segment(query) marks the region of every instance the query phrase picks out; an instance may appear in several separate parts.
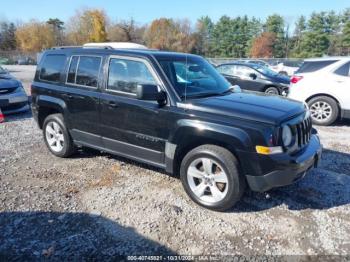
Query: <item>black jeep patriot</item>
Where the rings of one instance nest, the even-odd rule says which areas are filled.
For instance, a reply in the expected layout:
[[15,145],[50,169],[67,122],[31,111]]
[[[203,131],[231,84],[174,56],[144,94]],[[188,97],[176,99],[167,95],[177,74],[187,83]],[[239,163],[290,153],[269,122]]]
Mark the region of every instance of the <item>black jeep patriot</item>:
[[67,157],[74,153],[75,149],[82,146],[90,147],[162,168],[171,173],[179,173],[185,190],[192,200],[207,208],[215,210],[225,210],[233,206],[241,197],[247,184],[252,191],[266,191],[272,188],[290,184],[304,176],[306,172],[317,165],[322,149],[316,130],[312,128],[308,110],[304,104],[278,96],[241,92],[238,87],[233,87],[204,58],[194,55],[150,50],[74,47],[62,47],[45,51],[38,66],[32,88],[32,112],[39,126],[43,131],[44,140],[49,150],[58,157]]

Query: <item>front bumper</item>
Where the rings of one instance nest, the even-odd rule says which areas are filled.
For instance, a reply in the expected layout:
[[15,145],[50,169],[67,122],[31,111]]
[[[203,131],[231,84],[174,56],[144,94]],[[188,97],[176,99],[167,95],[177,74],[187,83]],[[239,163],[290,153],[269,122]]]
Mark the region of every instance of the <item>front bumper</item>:
[[30,108],[28,102],[28,97],[24,91],[20,91],[18,92],[14,92],[9,94],[3,95],[0,96],[1,104],[0,102],[0,107],[4,115],[8,114],[17,113],[25,111],[28,111]]
[[290,156],[286,154],[281,154],[278,156],[270,156],[270,163],[275,163],[276,169],[266,174],[254,176],[250,175],[246,175],[247,181],[250,187],[253,191],[263,192],[271,189],[277,187],[285,186],[293,183],[303,178],[310,169],[317,167],[319,162],[321,158],[322,150],[322,146],[318,137],[315,133],[311,138],[309,144],[298,154],[294,156]]

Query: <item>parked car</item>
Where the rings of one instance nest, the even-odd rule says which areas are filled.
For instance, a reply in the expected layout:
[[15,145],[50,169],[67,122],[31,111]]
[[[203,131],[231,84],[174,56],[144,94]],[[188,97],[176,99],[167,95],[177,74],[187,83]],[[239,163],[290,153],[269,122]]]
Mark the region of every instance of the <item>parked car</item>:
[[2,113],[6,115],[6,114],[17,113],[29,110],[28,98],[20,81],[19,81],[9,74],[9,72],[1,67],[0,68],[0,93],[1,107]]
[[29,57],[22,57],[18,59],[17,59],[15,63],[19,65],[35,65],[36,63],[36,62],[33,58]]
[[94,148],[161,168],[170,173],[179,174],[185,190],[192,200],[207,208],[215,210],[225,210],[233,206],[241,197],[247,184],[253,191],[265,191],[272,188],[290,184],[304,176],[308,170],[317,165],[322,149],[317,132],[312,126],[305,104],[276,96],[270,96],[239,92],[239,87],[234,87],[212,66],[203,57],[186,54],[148,50],[101,48],[90,48],[58,48],[45,51],[37,69],[31,92],[33,116],[42,130],[44,140],[51,153],[59,157],[67,157],[74,153],[76,147],[83,146]]
[[283,61],[277,61],[276,64],[271,66],[270,68],[274,71],[278,72],[278,73],[283,75],[290,76],[294,75],[295,73],[299,68],[301,64],[302,63],[298,60],[299,61],[290,60],[287,60]]
[[282,95],[286,96],[288,92],[290,81],[289,77],[284,76],[277,73],[271,70],[266,67],[255,64],[245,63],[228,63],[217,66],[217,70],[233,85],[239,85],[242,89],[267,93],[267,94]]
[[320,125],[330,125],[340,118],[350,118],[350,75],[349,71],[350,65],[350,57],[326,57],[328,58],[307,59],[291,79],[291,85],[289,97],[296,100],[308,102],[307,103],[310,109],[312,119],[315,124]]

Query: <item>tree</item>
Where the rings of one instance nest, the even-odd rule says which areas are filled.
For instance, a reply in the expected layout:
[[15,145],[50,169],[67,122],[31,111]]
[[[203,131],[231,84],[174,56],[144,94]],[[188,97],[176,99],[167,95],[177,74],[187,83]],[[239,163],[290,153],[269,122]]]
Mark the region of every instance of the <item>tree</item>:
[[301,53],[301,42],[304,36],[306,29],[307,29],[306,18],[305,16],[300,16],[297,21],[295,25],[294,36],[292,41],[293,47],[292,53],[293,55]]
[[108,36],[109,40],[115,42],[131,42],[143,44],[144,43],[143,36],[145,31],[145,27],[143,26],[138,26],[133,18],[126,20],[112,24],[107,28]]
[[193,50],[195,42],[193,37],[191,34],[191,29],[190,24],[188,20],[179,20],[175,22],[173,19],[164,18],[160,18],[153,21],[146,31],[144,39],[148,47],[153,48],[164,50],[169,50],[181,52],[190,52]]
[[0,24],[0,50],[12,50],[16,49],[16,35],[15,37],[16,28],[14,24],[15,23],[10,23],[4,22]]
[[268,17],[264,26],[264,31],[267,32],[274,33],[276,37],[275,43],[273,49],[273,57],[279,58],[287,56],[286,55],[286,48],[285,27],[284,29],[285,23],[283,17],[279,15],[275,14]]
[[80,45],[89,42],[103,42],[107,41],[106,23],[107,17],[103,10],[95,9],[87,9],[81,12],[78,11],[75,16],[71,18],[68,24],[67,29],[68,33],[67,34],[67,39],[70,44],[76,45]]
[[210,56],[212,36],[212,33],[214,25],[211,19],[207,16],[204,16],[199,19],[198,20],[196,26],[196,32],[194,33],[195,43],[195,52],[198,54],[206,56]]
[[64,22],[57,18],[50,18],[46,23],[50,26],[54,34],[55,38],[55,45],[62,45],[64,41],[63,40],[63,34],[64,26]]
[[343,50],[342,54],[346,55],[350,55],[350,20],[346,22],[343,28],[342,35],[342,39],[341,43],[343,48]]
[[31,21],[22,25],[18,27],[15,34],[18,46],[20,50],[32,52],[36,52],[41,51],[44,49],[52,47],[55,43],[55,38],[54,33],[52,29],[48,24],[34,20]]
[[276,34],[274,33],[268,32],[264,32],[258,37],[253,41],[253,43],[250,55],[254,58],[270,58],[273,56],[275,41],[276,43]]

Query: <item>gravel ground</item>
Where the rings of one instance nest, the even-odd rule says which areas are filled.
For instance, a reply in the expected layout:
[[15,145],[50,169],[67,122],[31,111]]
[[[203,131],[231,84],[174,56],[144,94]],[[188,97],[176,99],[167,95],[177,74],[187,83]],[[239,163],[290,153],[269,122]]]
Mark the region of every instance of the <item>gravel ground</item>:
[[[43,141],[41,132],[29,113],[8,117],[6,122],[0,125],[0,258],[47,258],[56,259],[109,258],[116,255],[142,254],[219,255],[337,255],[350,256],[350,122],[343,122],[333,127],[317,128],[325,148],[320,167],[312,171],[301,181],[293,185],[273,190],[265,194],[247,192],[240,203],[231,211],[224,213],[214,212],[198,207],[186,195],[178,178],[172,177],[157,169],[93,150],[85,150],[68,159],[59,159],[50,154]],[[13,66],[8,69],[23,82],[27,90],[34,71],[33,67]]]

